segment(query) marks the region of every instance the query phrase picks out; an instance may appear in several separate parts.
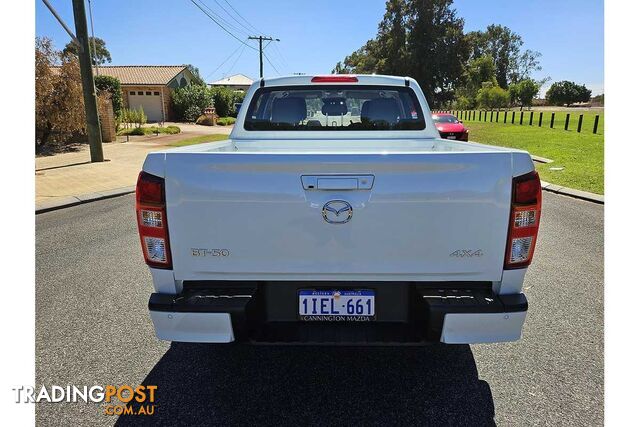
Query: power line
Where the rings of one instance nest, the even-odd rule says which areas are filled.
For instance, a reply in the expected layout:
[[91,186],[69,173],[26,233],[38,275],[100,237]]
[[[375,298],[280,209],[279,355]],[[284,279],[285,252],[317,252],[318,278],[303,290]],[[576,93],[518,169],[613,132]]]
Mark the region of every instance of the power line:
[[218,0],[214,0],[217,5],[230,17],[237,23],[250,33],[254,31],[256,30],[250,28],[240,21],[232,14],[221,4],[220,4]]
[[284,66],[288,68],[288,63],[281,52],[277,44],[274,46],[277,54],[281,60],[281,62]]
[[[264,47],[265,52],[268,46],[269,47],[272,43],[274,41],[281,41],[278,39],[271,39]],[[288,66],[285,66],[284,62],[279,60],[275,61],[278,62],[281,67],[285,68]],[[274,45],[274,46],[279,53],[279,48],[278,50],[277,45],[278,44]],[[273,59],[275,60],[275,55]],[[280,56],[282,57],[281,53]]]
[[239,49],[243,48],[246,46],[243,44],[239,45],[238,46],[224,61],[204,78],[205,80],[208,78],[221,68],[231,57],[237,53]]
[[241,43],[252,49],[257,51],[257,49],[251,46],[239,38],[234,34],[227,29],[226,27],[221,24],[204,9],[197,3],[193,0],[189,0],[197,7],[218,26],[230,35],[235,39]]
[[242,55],[244,51],[245,46],[242,46],[242,49],[237,57],[229,69],[228,69],[223,77],[225,77],[229,75],[231,71],[232,70],[233,70],[238,61]]
[[212,14],[220,21],[228,27],[232,29],[232,30],[245,36],[248,34],[241,29],[237,27],[224,18],[210,7],[202,0],[198,1]]
[[262,33],[262,31],[261,31],[254,26],[239,13],[228,0],[224,0],[235,13],[252,28],[259,33]]
[[[278,65],[283,67],[284,69],[285,67],[285,66],[283,62],[279,60],[279,57],[276,61],[276,56],[273,57],[275,58],[272,58],[274,62],[278,63]],[[264,47],[265,52],[267,48],[272,42],[272,41],[269,41]],[[274,45],[274,47],[277,47],[277,45]]]
[[264,55],[264,56],[267,61],[276,72],[279,76],[280,74],[279,70],[274,66],[274,65],[266,54],[265,52]]

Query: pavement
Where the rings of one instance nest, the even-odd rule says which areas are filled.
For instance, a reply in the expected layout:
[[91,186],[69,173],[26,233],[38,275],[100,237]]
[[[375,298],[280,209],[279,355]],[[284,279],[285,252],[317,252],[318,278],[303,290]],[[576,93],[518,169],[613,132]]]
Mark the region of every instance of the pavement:
[[[147,153],[167,148],[170,143],[201,135],[230,134],[231,127],[214,126],[212,127],[181,123],[165,123],[165,125],[178,125],[182,133],[174,135],[162,134],[158,136],[131,136],[128,142],[103,143],[104,158],[109,161],[91,164],[88,146],[83,146],[77,151],[36,158],[36,212],[41,212],[122,194],[134,191],[136,180]],[[118,141],[124,141],[121,136]]]
[[36,224],[36,384],[58,385],[129,384],[158,385],[154,416],[104,416],[102,405],[80,403],[36,404],[36,422],[41,425],[125,425],[142,424],[179,425],[463,425],[603,425],[603,205],[545,192],[540,232],[535,258],[525,278],[530,306],[522,340],[518,342],[486,345],[432,345],[422,348],[279,347],[166,343],[155,338],[147,310],[148,297],[152,290],[151,277],[143,261],[135,224],[133,194],[37,215]]

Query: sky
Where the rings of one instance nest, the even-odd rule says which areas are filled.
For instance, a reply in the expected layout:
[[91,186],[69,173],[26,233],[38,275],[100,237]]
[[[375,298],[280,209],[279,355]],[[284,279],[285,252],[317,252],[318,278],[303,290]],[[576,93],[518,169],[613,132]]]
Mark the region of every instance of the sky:
[[[295,73],[328,74],[336,63],[374,37],[385,9],[385,0],[262,1],[258,0],[198,0],[226,22],[219,21],[245,45],[219,27],[189,0],[91,0],[95,35],[105,40],[112,57],[112,65],[174,65],[190,63],[198,67],[202,76],[209,82],[238,73],[257,79],[259,72],[257,42],[245,40],[248,35],[268,35],[281,40],[266,47],[265,77]],[[551,77],[552,81],[569,80],[584,84],[596,94],[604,92],[604,0],[519,1],[509,0],[455,0],[453,6],[465,21],[465,32],[484,29],[492,23],[504,25],[522,36],[525,48],[541,52],[542,71],[535,74],[535,78]],[[60,51],[70,38],[42,2],[36,0],[36,35],[50,37]],[[74,29],[71,0],[49,0],[69,26]]]

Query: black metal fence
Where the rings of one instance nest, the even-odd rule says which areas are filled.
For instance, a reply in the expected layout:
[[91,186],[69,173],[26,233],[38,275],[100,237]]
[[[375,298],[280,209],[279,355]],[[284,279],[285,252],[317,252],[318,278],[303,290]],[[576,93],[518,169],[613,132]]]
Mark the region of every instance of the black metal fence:
[[[528,119],[525,119],[525,111],[520,111],[517,118],[516,110],[433,110],[432,113],[446,113],[454,115],[461,121],[484,122],[507,123],[540,127],[547,126],[553,130],[556,125],[556,115],[561,118],[564,114],[563,130],[567,131],[574,130],[580,133],[590,131],[594,134],[598,133],[600,121],[600,114],[594,115],[593,124],[589,129],[584,128],[584,114],[580,113],[539,111],[530,111]],[[577,117],[577,123],[573,128],[570,126],[572,117]],[[538,120],[533,120],[536,114]]]

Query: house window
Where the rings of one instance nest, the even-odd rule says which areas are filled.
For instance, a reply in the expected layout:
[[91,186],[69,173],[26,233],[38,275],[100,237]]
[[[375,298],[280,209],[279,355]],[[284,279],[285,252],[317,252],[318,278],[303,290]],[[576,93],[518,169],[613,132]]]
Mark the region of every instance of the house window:
[[137,93],[135,91],[131,91],[130,90],[129,95],[134,95]]
[[144,95],[144,92],[142,91],[138,91],[138,95]]
[[147,96],[151,96],[151,91],[147,91],[146,94]]
[[154,94],[155,96],[159,96],[161,94],[159,92],[155,91]]

